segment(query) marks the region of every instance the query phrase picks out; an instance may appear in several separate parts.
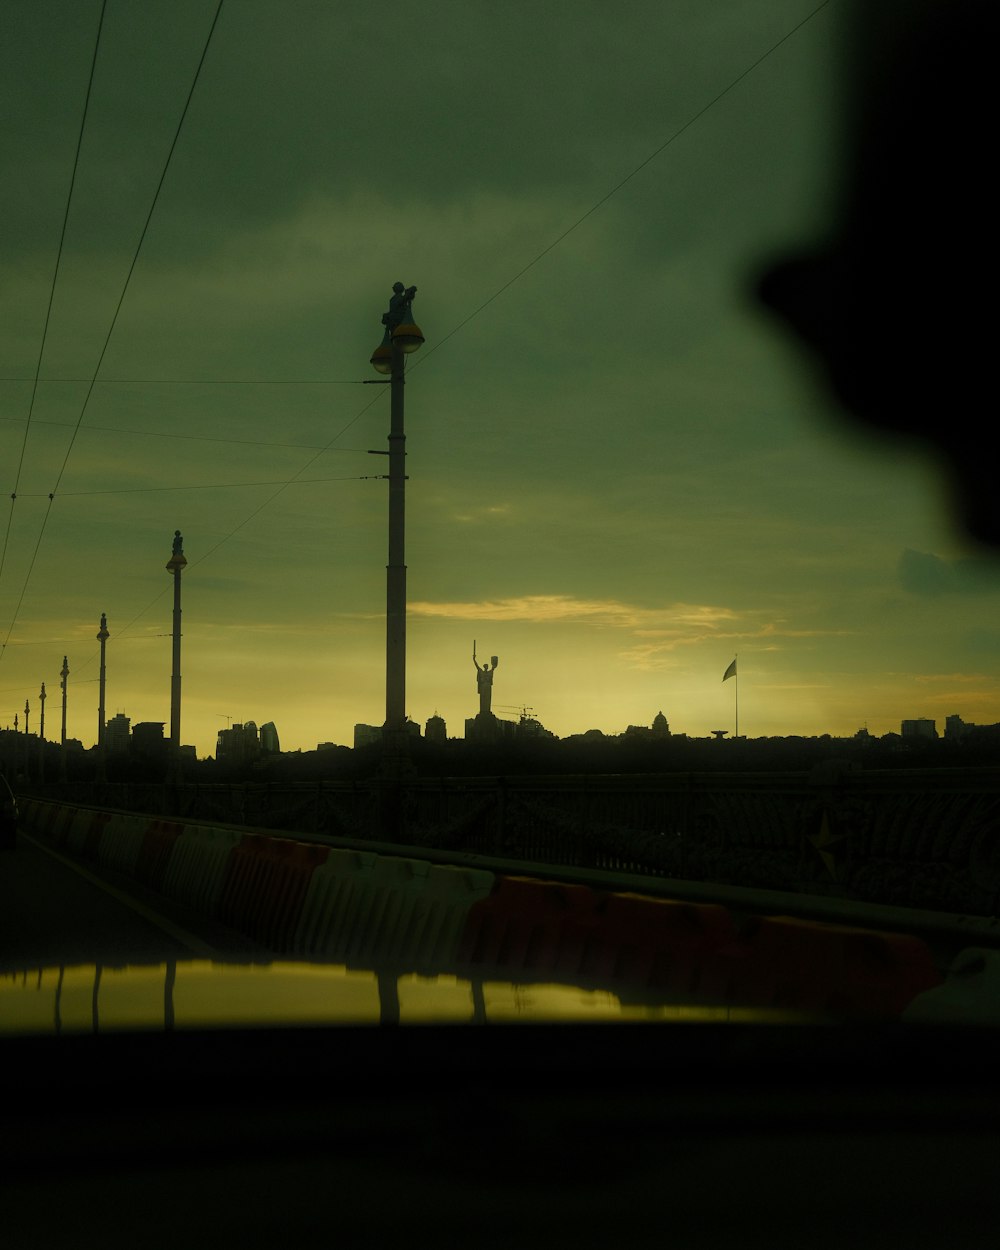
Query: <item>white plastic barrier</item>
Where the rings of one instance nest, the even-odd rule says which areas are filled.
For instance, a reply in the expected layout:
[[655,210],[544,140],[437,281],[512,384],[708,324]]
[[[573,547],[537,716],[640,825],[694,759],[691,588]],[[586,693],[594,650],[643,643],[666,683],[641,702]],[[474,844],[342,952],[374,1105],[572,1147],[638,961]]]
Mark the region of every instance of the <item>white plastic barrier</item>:
[[184,904],[203,915],[214,916],[218,909],[218,902],[230,853],[241,842],[242,834],[237,830],[188,825],[174,845],[163,883],[163,894]]
[[[118,813],[112,813],[101,834],[97,852],[98,864],[132,875],[142,846],[143,839],[150,822],[151,817]],[[77,849],[71,846],[67,849]]]
[[313,873],[293,942],[292,952],[305,955],[334,957],[332,953],[345,949],[353,926],[364,905],[367,877],[377,856],[372,852],[332,849],[326,862]]
[[426,861],[332,849],[326,862],[313,873],[292,948],[296,954],[361,963],[400,959],[417,971],[423,968],[436,971],[455,955],[466,916],[473,903],[491,893],[495,878],[493,872],[431,864]]

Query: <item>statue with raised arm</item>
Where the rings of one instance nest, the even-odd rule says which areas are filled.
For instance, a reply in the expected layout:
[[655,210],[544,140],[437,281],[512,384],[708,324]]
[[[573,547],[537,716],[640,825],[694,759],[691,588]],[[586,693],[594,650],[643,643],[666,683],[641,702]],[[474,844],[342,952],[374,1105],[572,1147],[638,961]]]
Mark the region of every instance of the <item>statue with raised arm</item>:
[[477,685],[480,702],[480,714],[491,715],[491,701],[493,678],[493,674],[498,664],[498,656],[491,656],[491,666],[479,665],[476,656],[476,644],[474,640],[473,657],[474,664],[477,670]]

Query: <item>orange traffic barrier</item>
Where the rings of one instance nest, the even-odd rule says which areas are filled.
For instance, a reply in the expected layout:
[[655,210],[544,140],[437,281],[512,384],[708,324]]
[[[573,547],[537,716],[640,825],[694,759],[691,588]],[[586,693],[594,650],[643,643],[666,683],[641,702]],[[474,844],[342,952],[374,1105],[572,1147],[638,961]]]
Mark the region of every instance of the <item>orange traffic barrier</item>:
[[177,841],[184,833],[184,826],[175,822],[157,819],[149,820],[148,826],[144,834],[133,871],[136,879],[156,890],[162,890],[164,880],[174,847]]
[[500,878],[493,895],[471,907],[459,947],[459,963],[479,969],[495,968],[509,974],[549,975],[613,985],[623,984],[655,987],[684,995],[695,991],[701,962],[735,937],[736,927],[726,907],[714,904],[698,904],[597,891],[587,887],[508,877]]
[[916,995],[942,982],[926,942],[910,935],[852,928],[777,916],[749,919],[745,933],[735,942],[722,949],[707,969],[701,992],[715,1001],[826,1012],[836,1016],[861,1019],[895,1019]]

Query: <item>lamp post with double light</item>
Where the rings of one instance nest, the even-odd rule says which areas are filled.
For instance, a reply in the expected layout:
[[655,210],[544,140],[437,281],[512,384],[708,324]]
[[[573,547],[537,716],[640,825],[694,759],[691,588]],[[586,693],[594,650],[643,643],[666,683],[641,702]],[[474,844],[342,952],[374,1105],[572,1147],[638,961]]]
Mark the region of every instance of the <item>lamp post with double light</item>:
[[389,510],[386,606],[386,706],[383,733],[386,755],[392,757],[405,755],[406,610],[405,519],[405,454],[404,411],[405,357],[421,347],[425,338],[413,319],[412,304],[417,288],[396,282],[387,312],[381,317],[385,330],[382,342],[370,358],[376,372],[389,375],[391,392],[390,432],[388,438],[389,474]]

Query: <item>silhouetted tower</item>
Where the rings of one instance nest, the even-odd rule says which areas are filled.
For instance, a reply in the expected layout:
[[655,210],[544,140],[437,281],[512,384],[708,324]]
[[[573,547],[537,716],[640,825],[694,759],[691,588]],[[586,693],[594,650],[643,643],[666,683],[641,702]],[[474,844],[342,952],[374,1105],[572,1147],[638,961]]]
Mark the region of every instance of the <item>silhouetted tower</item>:
[[98,771],[103,774],[104,762],[105,730],[106,663],[106,643],[109,636],[106,619],[106,614],[102,612],[99,631],[96,636],[100,643],[99,698],[97,746],[98,750]]
[[418,288],[397,282],[382,322],[385,328],[383,340],[369,360],[377,372],[391,375],[391,403],[389,445],[389,525],[386,611],[386,710],[384,737],[389,753],[404,752],[406,748],[405,682],[406,670],[405,464],[404,401],[404,356],[415,351],[424,343],[424,335],[413,321],[412,302]]
[[181,674],[180,667],[181,641],[181,573],[187,562],[183,552],[183,541],[180,531],[176,529],[173,541],[172,555],[165,567],[174,577],[174,597],[172,643],[171,715],[170,726],[170,738],[172,762],[176,764],[180,755]]
[[39,695],[40,709],[40,727],[39,734],[40,738],[39,751],[39,782],[44,784],[44,772],[45,752],[44,748],[45,710],[46,691],[44,682],[42,682]]
[[30,760],[29,731],[29,701],[26,699],[24,711],[24,728],[25,740],[24,761],[25,777],[30,776]]
[[61,780],[66,780],[67,771],[66,760],[67,697],[68,676],[70,672],[66,656],[65,655],[61,672],[61,679],[60,686],[62,694],[61,699],[61,737],[60,776]]

